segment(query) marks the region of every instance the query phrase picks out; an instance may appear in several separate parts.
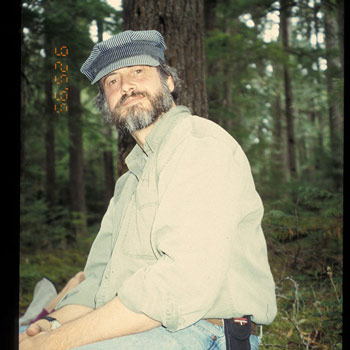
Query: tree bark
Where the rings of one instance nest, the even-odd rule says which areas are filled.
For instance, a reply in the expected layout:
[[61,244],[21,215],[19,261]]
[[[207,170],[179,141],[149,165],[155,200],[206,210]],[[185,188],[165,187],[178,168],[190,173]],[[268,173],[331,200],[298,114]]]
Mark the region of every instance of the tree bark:
[[205,69],[204,42],[203,38],[204,28],[204,17],[203,0],[154,0],[150,1],[140,0],[123,0],[124,18],[123,29],[139,30],[154,29],[159,31],[163,36],[168,49],[165,52],[167,64],[177,69],[180,77],[184,80],[184,86],[178,102],[192,109],[193,113],[197,114],[203,117],[208,117],[205,78]]
[[337,45],[337,41],[335,17],[331,10],[326,11],[324,16],[325,30],[326,53],[327,63],[327,70],[326,74],[327,80],[328,110],[329,119],[330,137],[331,148],[333,164],[332,163],[333,173],[333,177],[336,187],[342,187],[343,151],[343,118],[341,110],[341,106],[338,100],[339,96],[334,87],[334,79],[342,77],[341,76],[340,62],[336,53]]
[[[317,140],[313,140],[312,145],[310,150],[310,154],[314,154],[314,168],[319,170],[324,154],[323,143],[323,118],[322,111],[317,108],[320,102],[316,97],[312,99],[312,109],[311,116],[310,120],[314,127],[317,131]],[[320,5],[316,5],[314,8],[314,14],[313,19],[316,36],[318,38],[319,29],[320,25],[319,23],[320,21],[317,15],[320,9]],[[316,61],[317,69],[318,73],[314,81],[318,87],[322,86],[321,77],[321,69],[319,61]],[[316,40],[316,46],[317,50],[321,50],[321,48],[318,40]],[[320,96],[321,94],[321,88],[317,95]]]
[[[53,207],[55,203],[56,174],[55,169],[55,134],[54,130],[55,118],[56,116],[52,114],[53,109],[52,92],[52,82],[50,78],[45,82],[46,106],[46,111],[45,115],[46,125],[45,138],[46,160],[46,198],[49,208]],[[51,75],[46,75],[49,77]]]
[[284,143],[285,139],[284,135],[285,131],[282,125],[282,115],[281,96],[279,92],[277,91],[273,101],[272,107],[273,115],[273,132],[272,130],[273,138],[272,160],[271,164],[272,168],[271,171],[271,175],[273,183],[278,184],[272,188],[273,191],[277,191],[275,194],[279,191],[279,185],[287,178],[286,174],[286,170],[284,154]]
[[[287,62],[283,64],[284,89],[285,97],[285,111],[287,126],[288,154],[289,169],[291,178],[295,179],[297,176],[295,146],[294,123],[294,118],[292,110],[292,90],[290,74],[288,64]],[[280,29],[281,31],[283,48],[286,56],[288,57],[289,53],[289,10],[289,5],[287,0],[280,0]]]
[[[25,105],[26,107],[27,89],[27,84],[29,84],[25,75],[25,67],[27,63],[26,56],[22,54],[21,57],[21,95],[20,118],[20,179],[21,181],[24,172],[25,160],[26,156],[25,143],[26,134],[25,132],[26,110]],[[24,51],[23,47],[24,45],[24,35],[22,30],[21,33],[21,51]]]
[[47,53],[45,59],[46,80],[45,83],[45,123],[46,121],[45,140],[46,161],[45,165],[46,171],[46,198],[49,208],[53,207],[55,203],[56,174],[55,169],[55,136],[54,127],[55,121],[53,97],[52,66],[49,58],[52,52],[51,49],[51,45],[47,44]]
[[338,0],[336,1],[337,7],[337,12],[338,32],[338,36],[340,52],[340,59],[343,75],[344,73],[344,0]]
[[204,0],[204,15],[205,31],[207,32],[215,29],[216,23],[216,15],[215,11],[218,0]]
[[[205,58],[203,34],[204,32],[204,17],[203,0],[123,0],[123,30],[146,30],[153,29],[159,31],[163,36],[167,46],[165,53],[167,64],[177,69],[180,77],[183,81],[183,87],[178,100],[177,104],[184,105],[190,108],[193,113],[203,117],[208,118],[208,110],[205,80]],[[118,144],[118,160],[119,176],[125,169],[122,158],[129,151],[134,143],[130,137],[120,137]]]
[[[55,163],[55,139],[54,124],[56,116],[54,114],[53,90],[52,71],[53,68],[51,59],[53,55],[52,34],[49,29],[49,25],[48,21],[44,21],[45,31],[44,37],[45,45],[45,49],[46,55],[44,60],[45,78],[44,84],[45,88],[45,146],[46,156],[45,161],[46,183],[46,200],[50,209],[54,207],[55,201],[56,176]],[[52,8],[48,2],[44,2],[45,11],[48,13],[52,13]]]
[[[106,124],[102,121],[103,125],[102,126],[102,133],[106,139],[106,147],[103,152],[104,171],[105,177],[105,208],[107,209],[110,200],[113,196],[114,192],[114,184],[115,186],[114,176],[113,153],[111,147],[113,147],[112,138],[112,131],[110,125]],[[98,33],[98,42],[101,42],[103,39],[104,24],[103,18],[96,18]]]

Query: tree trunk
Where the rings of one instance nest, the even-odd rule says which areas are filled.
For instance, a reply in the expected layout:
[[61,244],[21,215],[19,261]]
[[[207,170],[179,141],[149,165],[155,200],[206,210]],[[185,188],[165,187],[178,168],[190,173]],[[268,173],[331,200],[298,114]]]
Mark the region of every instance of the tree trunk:
[[71,221],[73,229],[73,236],[67,239],[74,242],[78,240],[86,235],[86,220],[85,197],[84,181],[83,162],[82,131],[82,114],[80,102],[80,92],[78,87],[77,87],[71,82],[70,87],[68,121],[70,145],[69,146],[69,171],[71,214]]
[[336,1],[337,5],[337,12],[338,32],[338,36],[340,52],[340,59],[343,75],[344,73],[344,0],[338,0]]
[[[46,199],[48,203],[49,208],[53,207],[55,203],[55,190],[56,186],[55,161],[55,134],[54,130],[55,118],[56,116],[52,114],[53,109],[52,92],[52,82],[50,78],[45,82],[46,106],[46,111],[45,115],[46,123],[45,139],[46,159]],[[49,77],[51,76],[47,75]]]
[[[283,68],[284,83],[285,101],[285,110],[287,126],[288,153],[289,168],[291,177],[294,179],[298,176],[297,175],[295,149],[294,119],[292,109],[292,91],[290,74],[289,70],[288,63],[284,63]],[[289,37],[288,33],[289,29],[289,9],[287,0],[280,0],[280,27],[282,38],[283,47],[285,54],[288,58],[289,42]]]
[[52,66],[49,58],[52,54],[51,45],[49,44],[49,40],[47,40],[47,46],[45,61],[46,78],[45,85],[45,119],[46,123],[45,138],[46,162],[45,164],[46,170],[46,198],[49,208],[53,207],[55,203],[56,174],[55,173],[55,136],[54,127],[55,121],[53,97]]
[[[167,64],[177,69],[180,77],[183,81],[183,87],[178,100],[177,104],[188,106],[194,114],[207,118],[208,116],[208,111],[205,78],[205,59],[203,33],[204,33],[204,17],[203,0],[123,0],[123,30],[144,30],[153,29],[159,31],[163,36],[167,46],[165,53]],[[124,169],[123,162],[120,156],[124,156],[134,143],[128,144],[132,139],[129,137],[120,137],[118,144],[118,168]]]
[[[44,60],[45,80],[44,84],[45,88],[45,146],[46,156],[45,161],[46,183],[46,200],[48,204],[48,208],[53,208],[55,201],[56,176],[55,169],[55,141],[54,124],[56,116],[54,111],[53,92],[52,60],[53,54],[52,34],[48,28],[49,26],[46,20],[44,23],[45,29],[44,42],[45,40],[45,49],[46,55]],[[51,13],[52,9],[49,3],[44,2],[46,12]]]
[[[316,107],[320,104],[319,97],[316,97],[311,100],[312,103],[311,122],[317,132],[317,140],[312,140],[312,146],[311,144],[310,154],[314,154],[314,168],[319,171],[321,163],[324,156],[323,141],[323,118],[322,111]],[[317,69],[318,73],[314,79],[315,85],[318,86],[318,92],[317,96],[321,96],[322,94],[323,85],[321,81],[321,69],[319,61],[316,61]],[[320,5],[314,6],[314,14],[313,19],[316,37],[318,39],[319,27],[319,19],[317,15],[320,9]],[[318,40],[316,40],[316,46],[317,50],[322,50]]]
[[[25,145],[26,129],[25,125],[26,117],[26,108],[27,90],[27,86],[29,83],[25,75],[25,67],[27,63],[25,55],[21,54],[21,95],[20,118],[20,179],[21,181],[24,171],[25,160],[26,154]],[[21,31],[21,51],[23,51],[23,46],[24,36],[23,31]]]
[[214,30],[216,26],[216,15],[215,11],[218,0],[204,0],[204,14],[205,30],[206,32]]
[[341,75],[340,62],[336,53],[337,43],[335,16],[331,10],[326,11],[324,16],[325,28],[326,54],[327,62],[327,70],[326,74],[327,80],[328,110],[329,117],[330,139],[333,165],[332,165],[334,182],[337,188],[342,187],[343,150],[343,118],[341,110],[341,106],[339,99],[343,97],[337,93],[334,84],[334,79],[339,78]]
[[274,184],[277,184],[270,189],[275,191],[275,196],[279,190],[279,186],[287,177],[285,173],[284,147],[284,130],[282,124],[282,115],[281,96],[279,92],[276,92],[272,106],[273,114],[273,130],[272,134],[273,138],[273,142],[271,167],[272,165],[271,173],[271,177]]
[[[114,184],[115,186],[114,175],[113,154],[112,149],[113,145],[112,140],[112,131],[110,125],[106,124],[102,121],[103,122],[102,127],[102,133],[105,137],[106,141],[106,145],[103,154],[104,169],[105,179],[105,208],[107,209],[110,200],[113,196],[114,192]],[[103,33],[104,27],[103,23],[103,18],[96,18],[98,33],[98,42],[101,42],[103,39]]]
[[208,117],[205,78],[205,64],[203,32],[204,32],[204,17],[203,0],[154,0],[150,1],[140,0],[123,0],[124,18],[123,29],[139,30],[154,29],[159,31],[163,36],[167,46],[165,53],[167,64],[177,69],[180,77],[184,80],[184,86],[178,102],[192,109],[193,113],[197,114],[203,117]]

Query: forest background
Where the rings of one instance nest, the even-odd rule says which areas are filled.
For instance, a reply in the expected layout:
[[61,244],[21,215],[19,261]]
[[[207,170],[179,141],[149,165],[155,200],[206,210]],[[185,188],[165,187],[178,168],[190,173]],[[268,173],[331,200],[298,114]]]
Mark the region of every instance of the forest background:
[[98,231],[106,206],[113,194],[115,181],[125,170],[124,158],[130,147],[130,141],[104,122],[93,103],[97,91],[79,71],[95,43],[125,29],[157,29],[164,35],[168,48],[166,55],[167,62],[178,69],[185,86],[180,102],[188,106],[198,115],[209,118],[224,127],[242,146],[250,162],[257,189],[265,205],[263,226],[268,246],[269,258],[275,281],[279,311],[275,322],[264,328],[263,349],[342,349],[343,185],[343,143],[344,1],[328,0],[187,0],[126,0],[119,9],[102,0],[30,0],[21,2],[21,109],[20,208],[20,316],[31,302],[34,285],[46,275],[60,290],[72,275],[83,269],[90,246]]

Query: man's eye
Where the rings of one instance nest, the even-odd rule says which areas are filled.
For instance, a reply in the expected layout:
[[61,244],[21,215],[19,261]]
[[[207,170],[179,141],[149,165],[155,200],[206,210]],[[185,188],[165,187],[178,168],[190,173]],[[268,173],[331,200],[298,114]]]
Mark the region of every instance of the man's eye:
[[106,83],[110,86],[111,86],[117,83],[119,81],[116,79],[112,79],[110,80]]
[[143,72],[144,71],[140,68],[141,69],[136,69],[134,72],[134,74],[138,75],[139,74]]

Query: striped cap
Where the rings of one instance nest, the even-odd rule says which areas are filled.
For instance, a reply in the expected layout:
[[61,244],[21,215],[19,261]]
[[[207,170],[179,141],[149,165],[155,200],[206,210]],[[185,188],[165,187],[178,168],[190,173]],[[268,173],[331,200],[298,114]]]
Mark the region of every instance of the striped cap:
[[166,46],[162,36],[157,30],[137,31],[128,30],[120,33],[114,36],[109,39],[96,44],[93,49],[90,55],[81,68],[81,72],[88,77],[92,85],[103,77],[113,71],[120,68],[137,65],[143,65],[158,66],[160,62],[164,62],[164,53]]

